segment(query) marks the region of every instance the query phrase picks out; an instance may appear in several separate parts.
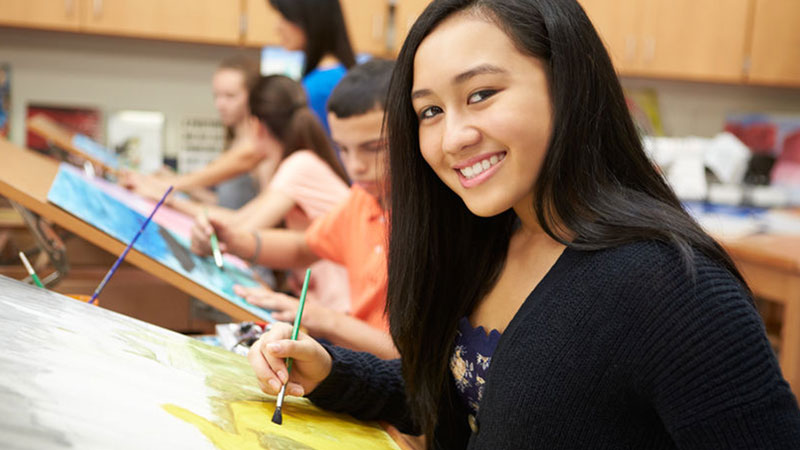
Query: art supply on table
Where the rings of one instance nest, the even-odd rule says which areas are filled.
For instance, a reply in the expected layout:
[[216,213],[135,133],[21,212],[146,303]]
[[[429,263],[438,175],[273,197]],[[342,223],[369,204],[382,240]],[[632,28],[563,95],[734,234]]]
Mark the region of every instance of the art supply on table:
[[93,304],[98,296],[120,265],[127,255],[128,253],[151,220],[160,207],[165,201],[167,197],[173,190],[173,186],[170,186],[160,200],[156,205],[151,213],[141,226],[137,233],[125,249],[105,276],[94,292],[88,304]]
[[[298,307],[292,330],[291,340],[297,340],[297,336],[299,331],[301,319],[304,307],[311,271],[310,269],[306,269],[305,277],[302,289]],[[288,383],[288,375],[291,373],[292,361],[291,357],[286,359],[287,369],[287,382],[282,385],[276,400],[276,407],[272,418],[272,422],[281,425],[282,423],[282,414],[281,410],[285,394],[286,386]]]
[[[215,263],[219,269],[224,269],[223,260],[221,252],[219,248],[219,243],[217,235],[215,231],[214,232],[212,226],[212,233],[210,238],[212,251]],[[209,221],[209,216],[207,208],[204,211],[206,220]]]
[[217,345],[238,354],[246,356],[250,348],[260,337],[263,333],[269,329],[269,325],[264,322],[259,322],[245,321],[247,322],[236,323],[216,324],[215,326]]
[[45,287],[38,276],[35,272],[32,266],[23,252],[19,252],[20,259],[21,259],[27,271],[33,280],[36,285],[41,288],[45,288]]
[[[71,298],[88,304],[91,299],[91,295],[77,294],[63,294],[66,296]],[[95,300],[93,304],[97,306],[101,305],[99,299],[95,299]]]

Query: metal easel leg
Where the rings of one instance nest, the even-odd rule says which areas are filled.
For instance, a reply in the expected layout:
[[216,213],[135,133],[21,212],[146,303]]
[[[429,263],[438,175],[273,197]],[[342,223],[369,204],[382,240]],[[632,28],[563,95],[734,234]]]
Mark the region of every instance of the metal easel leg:
[[62,240],[53,229],[49,223],[37,215],[16,202],[9,200],[11,204],[17,211],[23,219],[27,227],[33,235],[39,251],[44,253],[49,259],[55,269],[52,273],[41,279],[42,283],[47,287],[53,286],[69,273],[70,267],[67,257],[66,248]]

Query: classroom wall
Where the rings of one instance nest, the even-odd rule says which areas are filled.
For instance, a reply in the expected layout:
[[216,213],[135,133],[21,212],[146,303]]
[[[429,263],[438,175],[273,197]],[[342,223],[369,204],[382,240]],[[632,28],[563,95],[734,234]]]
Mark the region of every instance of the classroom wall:
[[[99,107],[105,114],[122,109],[162,110],[166,116],[165,151],[177,150],[180,122],[185,117],[216,117],[211,95],[210,79],[216,65],[227,56],[242,50],[257,58],[257,51],[214,46],[83,35],[54,32],[0,28],[0,62],[10,62],[12,67],[12,141],[21,145],[24,140],[24,117],[27,102],[64,103]],[[664,128],[669,135],[679,136],[688,135],[711,136],[721,130],[726,114],[731,112],[754,111],[800,114],[800,89],[723,85],[657,80],[625,79],[622,84],[630,89],[653,88],[658,92]]]
[[92,106],[97,107],[106,115],[122,109],[131,109],[163,112],[166,117],[165,152],[177,151],[181,121],[185,118],[217,118],[211,91],[211,77],[219,61],[233,54],[243,52],[257,58],[259,53],[254,50],[241,50],[227,47],[81,35],[68,33],[0,28],[0,62],[10,62],[12,71],[11,102],[12,111],[10,137],[15,144],[23,145],[25,140],[24,125],[26,110],[28,102]]
[[705,137],[710,137],[722,130],[726,115],[733,113],[759,112],[800,115],[800,89],[756,86],[746,86],[659,80],[633,79],[622,79],[623,88],[630,89],[654,88],[657,92],[665,133],[670,136],[682,136],[695,135]]

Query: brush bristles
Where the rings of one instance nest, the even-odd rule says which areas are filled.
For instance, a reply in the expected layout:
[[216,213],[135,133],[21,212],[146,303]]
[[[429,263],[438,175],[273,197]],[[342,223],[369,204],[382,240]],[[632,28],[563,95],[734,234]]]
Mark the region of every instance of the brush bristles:
[[272,422],[279,425],[282,425],[282,415],[281,408],[279,405],[275,410],[272,418]]
[[286,384],[283,384],[277,396],[276,401],[276,408],[272,418],[272,422],[281,425],[282,423],[282,415],[281,411],[286,389]]

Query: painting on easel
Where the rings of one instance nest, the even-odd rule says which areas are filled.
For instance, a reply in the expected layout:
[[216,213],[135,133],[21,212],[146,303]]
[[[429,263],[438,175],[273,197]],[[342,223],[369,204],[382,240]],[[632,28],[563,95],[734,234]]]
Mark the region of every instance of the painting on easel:
[[10,120],[10,100],[11,72],[10,65],[6,63],[0,63],[0,137],[8,137],[10,128],[9,124]]
[[259,391],[255,376],[245,358],[176,333],[79,301],[7,278],[0,277],[0,340],[5,348],[0,355],[0,444],[21,449],[111,448],[116,449],[329,449],[333,448],[392,449],[400,448],[379,425],[360,422],[348,416],[322,411],[304,399],[288,398],[283,407],[284,420],[281,426],[271,423],[275,399]]
[[[234,285],[253,286],[258,285],[249,269],[242,268],[226,262],[223,271],[216,267],[212,259],[199,257],[190,251],[185,237],[177,235],[155,223],[151,223],[144,231],[134,246],[136,250],[205,287],[240,307],[271,323],[272,319],[267,311],[250,304],[233,292]],[[48,201],[125,244],[129,243],[147,218],[105,192],[82,173],[63,162],[48,194]]]
[[[102,137],[102,114],[98,108],[93,107],[39,104],[27,104],[26,119],[30,119],[37,116],[44,116],[70,133],[74,133],[96,142]],[[25,148],[46,152],[50,150],[47,139],[28,130],[26,137]]]

